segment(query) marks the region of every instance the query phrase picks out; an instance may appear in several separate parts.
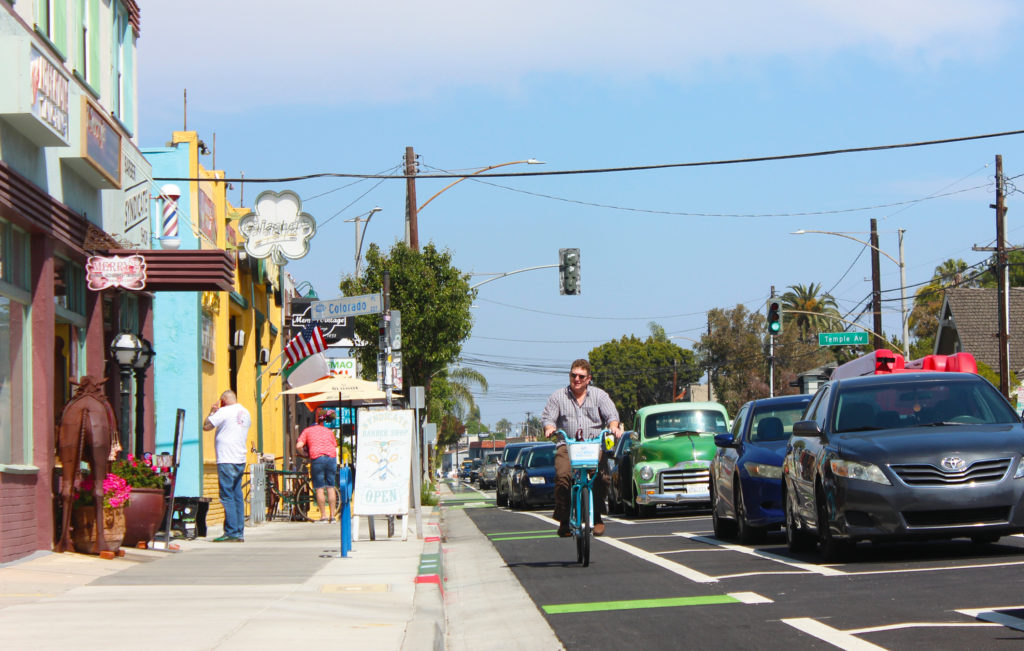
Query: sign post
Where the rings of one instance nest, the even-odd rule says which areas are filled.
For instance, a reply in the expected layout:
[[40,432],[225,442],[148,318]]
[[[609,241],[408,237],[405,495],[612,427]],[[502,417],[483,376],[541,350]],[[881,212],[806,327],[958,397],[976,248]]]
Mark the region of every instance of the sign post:
[[823,333],[818,333],[818,340],[819,346],[863,345],[868,344],[869,337],[867,332],[859,332]]

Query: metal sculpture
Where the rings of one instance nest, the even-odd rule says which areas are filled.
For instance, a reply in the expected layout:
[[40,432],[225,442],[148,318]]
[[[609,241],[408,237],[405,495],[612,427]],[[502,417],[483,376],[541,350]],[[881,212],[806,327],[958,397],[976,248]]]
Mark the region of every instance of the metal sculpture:
[[93,490],[96,513],[95,521],[97,526],[94,554],[104,551],[103,482],[108,472],[109,462],[115,459],[120,449],[114,412],[104,394],[105,378],[82,376],[71,399],[63,409],[57,431],[58,454],[62,464],[61,496],[62,504],[61,538],[56,546],[56,552],[63,552],[71,548],[70,524],[74,487],[81,473],[81,462],[88,462],[93,479]]

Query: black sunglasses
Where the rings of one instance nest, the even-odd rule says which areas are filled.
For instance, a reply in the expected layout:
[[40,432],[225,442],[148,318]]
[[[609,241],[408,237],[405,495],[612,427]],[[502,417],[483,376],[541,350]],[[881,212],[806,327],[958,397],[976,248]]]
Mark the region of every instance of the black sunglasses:
[[589,377],[587,374],[584,374],[570,373],[570,377],[576,379],[585,379]]

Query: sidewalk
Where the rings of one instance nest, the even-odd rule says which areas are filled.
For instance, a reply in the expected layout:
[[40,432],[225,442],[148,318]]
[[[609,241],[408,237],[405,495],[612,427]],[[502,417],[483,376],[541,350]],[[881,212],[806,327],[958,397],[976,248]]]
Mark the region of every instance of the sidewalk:
[[424,507],[424,540],[416,539],[415,524],[407,540],[387,536],[386,523],[377,518],[376,541],[369,541],[366,518],[360,518],[360,533],[347,558],[340,558],[340,525],[276,522],[246,527],[244,543],[212,543],[220,532],[211,527],[207,539],[179,540],[181,553],[127,549],[125,557],[107,560],[81,554],[40,552],[25,560],[0,566],[0,633],[5,649],[133,649],[152,647],[183,649],[262,649],[312,642],[342,644],[347,648],[444,649],[444,609],[438,584],[416,582],[423,554],[439,557],[438,512]]
[[[177,649],[270,649],[321,642],[353,649],[453,650],[470,649],[562,649],[560,642],[496,551],[461,508],[423,507],[424,539],[416,539],[414,514],[409,518],[413,528],[404,542],[399,531],[388,539],[386,519],[376,518],[376,541],[369,541],[367,518],[359,518],[359,535],[347,557],[340,557],[340,525],[276,521],[246,528],[244,543],[212,543],[221,530],[211,526],[206,539],[178,540],[180,553],[127,549],[124,557],[108,560],[80,554],[40,552],[26,559],[0,566],[0,636],[4,648],[41,650],[74,648],[111,650],[156,647]],[[452,496],[450,488],[442,483],[441,498]]]

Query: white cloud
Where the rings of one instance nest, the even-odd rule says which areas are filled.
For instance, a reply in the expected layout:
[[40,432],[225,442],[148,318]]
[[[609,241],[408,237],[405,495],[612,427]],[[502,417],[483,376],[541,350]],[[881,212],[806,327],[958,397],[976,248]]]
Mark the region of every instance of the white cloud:
[[384,102],[430,95],[440,89],[479,85],[500,92],[514,92],[528,75],[610,76],[621,79],[656,77],[682,79],[711,67],[733,63],[751,64],[766,58],[814,62],[847,51],[895,65],[984,58],[997,52],[1001,39],[1008,39],[1022,12],[1011,0],[857,0],[788,0],[699,3],[691,1],[524,0],[502,4],[475,0],[442,0],[430,3],[394,2],[211,2],[204,0],[147,3],[143,8],[140,62],[144,93],[184,88],[249,103]]

